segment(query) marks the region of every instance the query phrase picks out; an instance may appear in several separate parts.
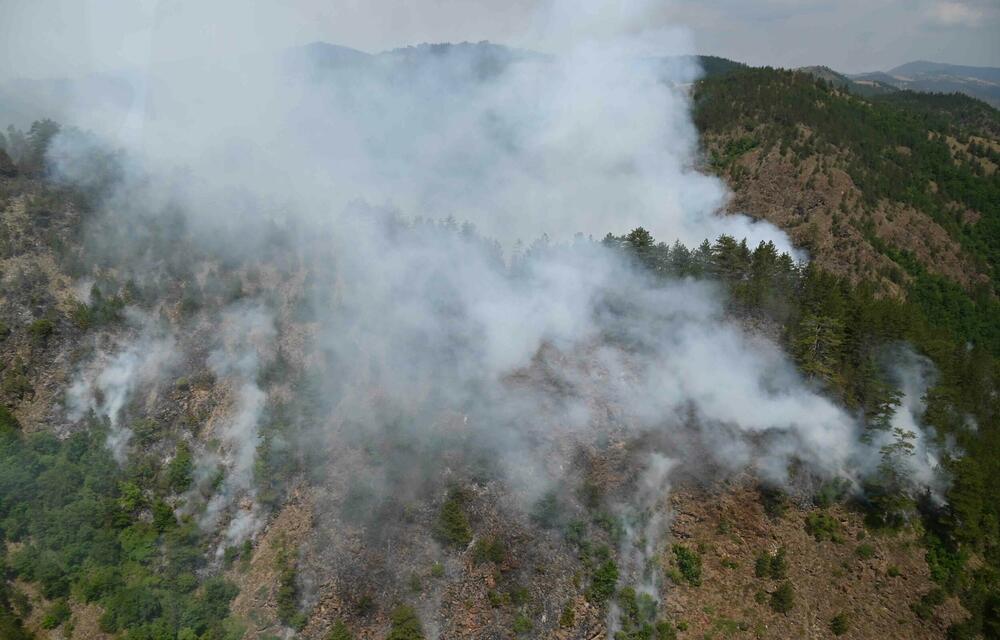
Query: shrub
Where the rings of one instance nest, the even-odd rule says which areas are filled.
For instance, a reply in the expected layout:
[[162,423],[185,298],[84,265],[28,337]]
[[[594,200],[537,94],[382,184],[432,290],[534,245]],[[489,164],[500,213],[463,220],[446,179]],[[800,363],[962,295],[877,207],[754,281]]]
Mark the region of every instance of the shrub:
[[474,562],[478,564],[488,562],[499,564],[503,562],[506,556],[506,548],[503,542],[495,538],[480,538],[475,545],[473,553]]
[[662,620],[656,623],[654,627],[653,640],[677,640],[677,631],[681,629],[679,623],[676,628],[670,621]]
[[875,554],[875,550],[873,546],[869,544],[860,544],[856,549],[856,554],[860,559],[865,560],[873,558]]
[[467,517],[464,511],[464,499],[459,491],[453,490],[443,504],[438,518],[437,533],[442,542],[453,546],[460,547],[467,545],[472,540],[472,531]]
[[621,611],[620,620],[621,630],[615,634],[615,640],[646,640],[652,637],[655,630],[653,623],[656,617],[657,607],[656,601],[649,594],[639,594],[631,587],[624,587],[618,594],[617,601]]
[[33,321],[28,327],[28,332],[34,345],[39,345],[44,344],[47,340],[55,331],[55,326],[52,320],[44,318]]
[[386,640],[423,640],[424,636],[420,620],[413,608],[405,605],[401,605],[392,611],[390,618],[391,620],[391,628]]
[[759,578],[769,578],[777,580],[784,579],[787,575],[787,561],[785,548],[781,546],[775,554],[771,554],[765,551],[758,555],[755,564],[755,576]]
[[524,586],[516,585],[510,588],[507,595],[510,602],[515,605],[519,606],[527,603],[529,599],[530,595],[528,588]]
[[770,488],[762,488],[760,491],[761,502],[765,512],[771,519],[778,520],[784,517],[787,507],[784,495],[780,489]]
[[964,550],[955,549],[945,544],[935,534],[929,534],[924,537],[927,550],[925,556],[932,580],[940,585],[948,591],[953,591],[957,588],[959,577],[962,573],[967,558]]
[[15,416],[4,406],[0,403],[0,435],[12,435],[19,432],[21,428],[19,423]]
[[771,559],[771,555],[765,551],[760,553],[757,557],[755,563],[755,576],[758,578],[765,578],[770,576]]
[[700,556],[695,552],[679,544],[674,544],[672,547],[678,569],[686,582],[694,586],[699,586],[701,583],[702,569],[702,562]]
[[559,625],[564,628],[572,628],[575,624],[575,611],[571,603],[567,603],[563,609],[559,619]]
[[408,583],[409,587],[412,592],[418,593],[422,592],[423,588],[422,581],[420,575],[413,571],[410,576]]
[[790,582],[786,581],[780,585],[776,591],[771,594],[770,606],[775,611],[779,613],[786,613],[794,607],[794,601],[795,597],[794,588]]
[[525,634],[533,630],[533,622],[523,613],[519,613],[515,619],[513,625],[513,630],[516,635]]
[[831,481],[824,483],[814,497],[814,501],[816,505],[822,508],[828,507],[842,500],[849,491],[849,483],[842,479],[836,479]]
[[777,580],[783,580],[787,575],[788,565],[785,547],[780,547],[771,560],[770,578]]
[[282,547],[277,555],[276,562],[279,570],[277,595],[276,599],[278,619],[285,625],[296,628],[298,621],[298,606],[297,567],[289,549]]
[[353,637],[346,625],[341,620],[337,620],[333,625],[327,636],[326,640],[353,640]]
[[61,599],[54,602],[45,614],[41,622],[42,628],[49,630],[57,627],[70,618],[71,614],[70,608],[65,600]]
[[840,524],[836,519],[827,513],[819,512],[813,512],[808,515],[805,522],[806,531],[815,538],[818,543],[827,540],[838,543],[843,541]]
[[237,558],[239,554],[239,548],[234,545],[230,545],[225,548],[223,558],[223,564],[225,568],[231,567],[233,563]]
[[837,636],[843,635],[845,633],[849,630],[849,619],[845,613],[841,612],[836,615],[831,619],[830,628],[832,633]]
[[193,479],[193,461],[191,448],[185,441],[178,444],[176,454],[169,464],[167,470],[167,481],[170,489],[177,493],[181,493],[187,490],[191,486]]
[[606,602],[614,593],[616,589],[619,576],[618,568],[614,560],[608,559],[596,569],[592,577],[590,586],[587,592],[587,598],[593,602],[599,604]]
[[560,523],[560,505],[557,495],[554,491],[550,491],[535,504],[531,514],[532,519],[538,526],[548,529],[556,528]]
[[924,595],[918,602],[911,605],[911,608],[918,617],[922,620],[928,620],[932,618],[935,608],[944,602],[945,596],[945,592],[940,588],[935,588]]

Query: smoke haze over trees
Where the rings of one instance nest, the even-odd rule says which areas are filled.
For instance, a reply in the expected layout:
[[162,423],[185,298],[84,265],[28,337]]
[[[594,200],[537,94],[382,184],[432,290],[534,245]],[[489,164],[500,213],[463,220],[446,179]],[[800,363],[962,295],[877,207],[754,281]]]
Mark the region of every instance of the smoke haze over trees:
[[[996,467],[995,344],[960,324],[938,321],[926,299],[899,300],[824,272],[771,223],[721,213],[730,195],[721,179],[705,173],[691,101],[743,85],[699,85],[695,58],[647,58],[649,41],[682,36],[631,29],[594,31],[584,15],[545,26],[572,45],[560,56],[544,56],[487,44],[423,45],[372,55],[319,45],[271,57],[172,63],[145,70],[141,99],[124,110],[90,111],[61,126],[46,120],[6,136],[0,166],[31,198],[11,193],[72,283],[73,295],[49,302],[18,301],[30,364],[4,362],[3,392],[12,404],[30,397],[27,371],[43,360],[57,362],[69,379],[40,431],[0,412],[0,524],[9,574],[39,585],[58,627],[70,602],[99,604],[101,630],[133,639],[237,638],[246,630],[238,578],[286,505],[310,503],[309,535],[270,541],[279,627],[319,635],[314,612],[325,597],[394,637],[448,636],[453,619],[437,615],[449,581],[461,581],[465,564],[507,567],[488,599],[516,633],[548,632],[571,618],[526,569],[549,556],[553,567],[581,566],[552,578],[552,593],[573,593],[597,608],[612,638],[666,638],[676,631],[660,610],[666,582],[702,585],[701,550],[665,543],[671,488],[678,482],[711,485],[750,474],[768,491],[806,501],[855,500],[873,528],[895,530],[924,517],[931,574],[968,601],[970,632],[995,624],[996,492],[984,488]],[[916,199],[915,192],[874,161],[855,170],[876,182],[871,193]],[[795,607],[796,592],[770,559],[760,577],[782,578],[768,601],[782,615]],[[974,206],[992,192],[963,188],[970,176],[956,168],[940,188]],[[963,227],[961,239],[994,260],[989,238]],[[725,116],[727,103],[699,104],[700,125]],[[978,574],[962,573],[968,548],[990,559]],[[17,257],[27,243],[25,232],[5,238],[5,256]],[[912,123],[886,107],[882,123],[908,131]],[[812,534],[833,539],[835,524],[814,518]],[[3,614],[0,631],[21,634],[18,616]],[[837,128],[852,113],[829,110]],[[676,565],[676,576],[663,575],[663,557]]]

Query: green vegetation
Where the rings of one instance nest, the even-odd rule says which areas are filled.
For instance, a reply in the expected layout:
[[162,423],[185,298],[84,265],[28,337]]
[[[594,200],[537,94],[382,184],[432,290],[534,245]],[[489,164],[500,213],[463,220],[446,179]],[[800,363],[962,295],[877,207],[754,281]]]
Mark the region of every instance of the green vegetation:
[[[1000,171],[988,175],[981,160],[997,161],[995,150],[972,139],[978,132],[997,136],[997,111],[961,97],[900,93],[864,100],[803,74],[742,66],[706,58],[711,68],[694,93],[697,123],[708,140],[707,156],[715,171],[737,173],[741,157],[775,150],[796,161],[816,157],[845,170],[864,195],[856,206],[868,214],[885,201],[910,205],[928,214],[946,230],[991,280],[966,287],[927,270],[917,257],[876,237],[871,221],[854,222],[873,247],[896,265],[892,277],[906,294],[901,300],[881,296],[874,284],[837,278],[814,265],[798,265],[767,243],[752,247],[727,235],[693,248],[659,243],[643,228],[603,240],[658,277],[713,278],[728,291],[729,313],[773,323],[784,346],[810,382],[863,418],[870,433],[890,434],[879,468],[865,482],[868,525],[891,532],[919,519],[931,576],[938,586],[912,607],[925,620],[947,596],[956,595],[972,615],[949,631],[954,638],[1000,635],[1000,434],[1000,304],[997,297],[1000,268]],[[30,581],[49,602],[41,619],[47,629],[67,624],[70,603],[97,603],[103,610],[101,628],[126,640],[230,639],[239,635],[228,608],[236,589],[207,566],[208,545],[192,518],[174,515],[195,479],[191,448],[182,438],[161,440],[154,421],[136,421],[131,427],[142,445],[160,442],[168,463],[144,455],[119,468],[104,445],[106,425],[95,423],[63,440],[46,433],[24,434],[7,407],[31,396],[36,366],[17,357],[4,364],[0,391],[0,554],[6,578]],[[925,423],[964,455],[941,460],[951,480],[944,505],[911,492],[901,464],[913,454],[912,435],[890,428],[900,397],[883,368],[884,355],[905,342],[933,361],[939,374],[926,395]],[[580,494],[590,511],[585,521],[565,525],[558,493],[546,494],[530,515],[539,527],[565,527],[567,541],[579,549],[588,599],[603,605],[616,595],[628,624],[624,638],[673,637],[672,625],[653,622],[645,601],[629,589],[618,590],[619,570],[610,552],[587,539],[588,528],[597,526],[600,542],[618,541],[623,523],[601,511],[605,489],[588,478]],[[214,299],[184,268],[189,259],[166,240],[117,241],[136,229],[109,232],[95,250],[107,267],[127,261],[125,250],[164,259],[162,281],[93,287],[88,305],[80,305],[70,317],[82,331],[120,321],[125,304],[169,290],[167,304],[189,316]],[[292,417],[275,414],[263,426],[253,474],[263,505],[280,504],[283,483],[299,468],[282,435]],[[59,125],[43,120],[9,138],[0,172],[42,176],[42,158]],[[474,539],[462,492],[453,489],[441,506],[434,532],[444,544],[463,549]],[[757,558],[756,576],[784,582],[772,593],[759,593],[776,611],[787,612],[795,605],[783,549]],[[294,551],[279,553],[278,616],[286,625],[301,628]],[[77,329],[55,314],[40,311],[28,326],[17,325],[11,338],[24,337],[38,350]],[[21,620],[26,614],[8,580],[0,581],[0,638],[27,639]],[[701,557],[694,550],[673,546],[677,582],[701,583]],[[394,610],[390,639],[422,638],[421,624],[411,607]],[[806,518],[806,530],[818,540],[842,540],[837,520],[820,510]],[[476,562],[503,562],[508,552],[498,539],[481,539],[472,553]],[[774,519],[785,516],[786,500],[779,490],[762,491],[765,512]],[[529,601],[526,587],[489,593],[494,606]],[[171,238],[172,219],[152,220],[143,238]],[[44,224],[50,208],[44,198],[32,198],[29,210],[33,223]],[[232,549],[223,554],[227,565],[239,558],[248,562],[252,548]],[[843,494],[835,491],[816,498],[823,507]],[[872,558],[875,547],[862,543],[857,557]],[[830,622],[833,633],[848,619],[841,613]],[[367,613],[375,604],[362,595],[358,609]],[[948,135],[968,150],[950,150]],[[282,376],[278,364],[261,379]],[[435,564],[430,575],[443,576],[443,565]],[[975,222],[965,215],[970,208],[981,216]],[[238,282],[228,296],[243,295]]]
[[843,539],[840,524],[835,518],[827,513],[818,511],[814,511],[806,516],[805,527],[807,532],[815,538],[817,542],[821,542],[825,540],[829,540],[836,543],[842,543]]
[[41,622],[42,629],[53,629],[61,625],[68,620],[69,620],[72,612],[68,604],[65,599],[58,599],[52,604],[46,612]]
[[[42,620],[47,628],[64,624],[68,617],[68,600],[97,603],[104,609],[99,624],[106,633],[126,632],[127,640],[173,638],[182,634],[223,638],[235,626],[229,617],[229,604],[236,593],[236,587],[219,577],[196,578],[205,571],[206,548],[195,522],[176,520],[168,509],[150,522],[143,515],[167,496],[157,494],[157,469],[119,468],[105,445],[105,430],[96,423],[62,441],[47,433],[22,434],[10,413],[0,409],[0,534],[5,542],[22,543],[5,560],[8,574],[38,585],[43,596],[54,601]],[[17,618],[4,605],[0,623],[4,637],[18,638]]]
[[296,550],[282,543],[278,550],[275,561],[279,572],[277,598],[277,611],[278,619],[284,624],[298,630],[305,626],[307,620],[305,614],[299,610],[298,602],[299,596],[297,580],[297,571]]
[[699,586],[701,583],[702,571],[702,562],[699,554],[680,544],[674,544],[672,548],[676,564],[680,574],[687,583],[693,586]]
[[464,497],[460,490],[455,489],[450,492],[448,497],[442,505],[437,524],[437,535],[442,542],[457,547],[465,547],[472,539],[472,530],[464,510]]
[[961,136],[964,132],[981,132],[994,138],[1000,138],[1000,121],[997,110],[984,102],[960,93],[945,94],[941,93],[928,93],[909,91],[897,91],[872,98],[872,101],[902,109],[917,114],[926,121],[934,123],[936,130],[950,130]]
[[337,620],[332,626],[326,637],[326,640],[353,640],[354,637],[342,620]]
[[656,600],[647,594],[637,594],[632,587],[625,587],[618,592],[617,601],[621,611],[620,620],[621,629],[615,633],[614,640],[650,640],[656,638],[672,637],[666,634],[668,629],[672,632],[672,626],[662,621],[656,624],[657,604]]
[[117,295],[105,297],[98,286],[94,285],[91,289],[89,304],[78,304],[72,318],[81,329],[89,329],[121,321],[126,303],[126,298]]
[[795,592],[791,582],[785,581],[771,594],[770,603],[771,608],[776,612],[781,613],[787,613],[795,606]]
[[190,488],[193,478],[193,460],[191,448],[187,443],[182,441],[178,444],[176,454],[169,464],[167,471],[167,482],[171,490],[178,494],[183,492]]
[[617,565],[614,560],[609,558],[595,569],[592,577],[590,586],[586,593],[588,600],[597,604],[603,604],[615,593],[619,576],[619,571]]
[[490,537],[478,539],[474,546],[473,553],[473,559],[477,564],[488,562],[499,564],[503,562],[507,553],[505,544],[500,539]]
[[530,618],[520,611],[515,618],[512,629],[514,633],[520,635],[529,633],[534,629],[534,625]]
[[532,520],[541,527],[549,529],[557,528],[561,522],[561,507],[557,493],[554,490],[547,493],[535,504],[531,514]]
[[831,632],[836,636],[840,636],[846,633],[850,629],[849,619],[846,613],[840,612],[831,619],[830,626]]
[[768,578],[776,580],[782,580],[786,578],[787,574],[787,561],[785,548],[781,547],[773,555],[765,551],[758,555],[755,564],[755,576],[759,578]]
[[709,77],[722,76],[738,70],[746,68],[746,66],[742,63],[716,56],[706,55],[694,56],[699,64],[705,77]]
[[0,168],[2,175],[10,177],[19,174],[34,177],[41,177],[45,172],[45,155],[52,140],[60,130],[60,125],[49,119],[43,119],[32,123],[28,131],[24,132],[11,125],[7,127],[5,144],[3,145],[7,162]]
[[33,344],[42,346],[55,331],[55,324],[50,318],[42,318],[32,322],[28,327],[28,332],[31,337]]
[[[818,154],[839,162],[862,192],[866,207],[873,207],[881,200],[900,202],[924,211],[956,238],[969,253],[977,258],[996,284],[1000,277],[1000,174],[987,175],[974,159],[955,162],[944,136],[967,139],[969,132],[995,133],[1000,126],[1000,113],[984,104],[962,97],[928,97],[921,94],[895,94],[870,100],[855,97],[807,73],[763,68],[747,68],[699,82],[694,95],[696,125],[709,138],[723,134],[728,139],[748,140],[746,130],[765,151],[776,147],[801,159]],[[965,206],[983,214],[977,224],[970,224],[961,216]],[[989,318],[984,315],[975,330],[990,332]],[[734,153],[748,147],[746,142],[726,142]],[[994,342],[994,354],[1000,353],[1000,343]],[[964,205],[957,210],[952,203]],[[976,334],[969,339],[985,338]]]
[[933,616],[935,608],[944,602],[946,593],[940,588],[935,588],[922,596],[918,602],[911,605],[912,611],[922,620],[930,620]]
[[415,611],[412,607],[405,605],[401,605],[392,611],[390,618],[391,622],[391,629],[385,640],[423,640],[424,636],[421,622]]
[[[779,520],[784,517],[787,510],[787,505],[784,493],[779,489],[768,487],[761,487],[760,492],[761,501],[765,514],[773,520]],[[818,365],[810,363],[809,366],[815,370]],[[740,250],[742,253],[742,244]]]
[[560,627],[565,628],[572,628],[575,624],[575,612],[572,603],[568,603],[564,606],[560,615],[559,622]]

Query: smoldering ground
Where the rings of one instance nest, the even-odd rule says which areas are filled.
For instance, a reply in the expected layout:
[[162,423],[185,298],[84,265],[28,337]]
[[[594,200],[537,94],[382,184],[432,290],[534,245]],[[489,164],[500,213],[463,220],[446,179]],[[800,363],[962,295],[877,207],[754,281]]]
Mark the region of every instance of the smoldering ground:
[[[537,504],[551,504],[556,522],[567,522],[588,507],[578,487],[596,482],[581,458],[612,458],[598,502],[629,523],[617,542],[631,582],[656,593],[647,571],[665,524],[663,500],[672,472],[720,478],[750,468],[769,483],[785,484],[793,462],[816,477],[859,479],[875,464],[858,419],[803,380],[776,343],[746,330],[727,314],[723,292],[709,281],[655,280],[614,250],[587,237],[640,226],[690,244],[725,233],[792,249],[778,229],[738,216],[718,217],[727,194],[719,181],[697,171],[697,140],[685,86],[698,73],[689,60],[636,58],[635,35],[584,36],[564,56],[539,56],[484,44],[417,47],[374,56],[319,47],[276,58],[150,68],[140,114],[98,114],[90,119],[96,136],[62,135],[49,153],[56,175],[72,181],[93,181],[94,138],[121,149],[112,181],[103,183],[89,245],[92,256],[150,296],[175,281],[177,309],[191,296],[201,296],[185,313],[163,307],[177,350],[209,351],[201,365],[231,382],[230,413],[218,416],[217,447],[199,449],[203,465],[226,472],[210,497],[195,505],[205,526],[224,530],[223,546],[255,535],[266,520],[258,486],[275,446],[289,453],[288,473],[311,484],[320,532],[304,552],[307,603],[333,593],[348,601],[370,591],[402,598],[402,579],[420,562],[449,561],[436,527],[439,504],[457,490],[477,523],[506,523],[512,539],[538,529]],[[573,555],[552,531],[548,546],[518,553]],[[119,386],[133,394],[153,381],[131,377]],[[82,380],[107,379],[109,368],[81,372]],[[130,122],[112,138],[105,122]],[[304,336],[297,352],[288,341],[291,335]],[[112,361],[143,347],[125,346]]]

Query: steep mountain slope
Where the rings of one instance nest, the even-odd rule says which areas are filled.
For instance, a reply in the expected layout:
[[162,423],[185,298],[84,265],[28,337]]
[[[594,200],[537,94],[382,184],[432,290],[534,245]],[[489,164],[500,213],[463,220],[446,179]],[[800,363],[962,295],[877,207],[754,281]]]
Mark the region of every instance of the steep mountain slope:
[[[962,95],[927,94],[905,91],[864,98],[841,85],[805,73],[752,68],[723,79],[708,78],[695,89],[696,121],[701,129],[708,167],[725,177],[734,191],[731,210],[748,212],[778,224],[809,250],[815,262],[854,281],[873,283],[882,296],[906,299],[941,331],[992,353],[983,363],[990,370],[1000,349],[996,318],[1000,316],[997,300],[998,179],[998,112],[986,104]],[[995,569],[968,575],[973,581],[963,597],[968,607],[975,600],[992,611],[997,602]],[[980,444],[969,444],[966,471],[979,476],[979,464],[992,464],[997,434],[993,426]],[[948,637],[972,637],[972,626],[995,638],[1000,631],[995,622],[978,623],[953,626]],[[985,542],[986,557],[996,567],[995,543]],[[970,519],[956,518],[951,526],[965,527]],[[971,486],[956,478],[955,488]],[[963,500],[953,496],[953,507]]]
[[[1000,634],[1000,489],[1000,439],[995,110],[908,93],[902,101],[867,101],[802,73],[747,68],[720,59],[691,91],[705,161],[735,192],[729,208],[775,222],[814,257],[806,266],[775,247],[723,234],[692,247],[639,229],[613,229],[604,239],[538,240],[507,253],[470,224],[405,217],[396,208],[354,203],[338,212],[326,173],[351,170],[362,153],[330,163],[328,140],[349,143],[347,126],[324,139],[327,102],[299,140],[289,123],[313,114],[299,102],[249,176],[267,184],[315,169],[320,207],[296,218],[294,193],[265,191],[245,178],[223,192],[250,146],[227,147],[221,166],[149,175],[84,134],[43,122],[13,136],[11,168],[0,179],[0,613],[0,634],[131,640],[534,638],[642,640],[830,637],[968,638]],[[387,78],[394,90],[362,107],[384,109],[409,136],[432,120],[453,95],[409,93],[411,77],[475,98],[522,53],[490,45],[425,45],[375,56],[327,45],[306,47],[307,82]],[[532,178],[558,162],[587,170],[580,147],[557,145],[594,132],[562,127],[585,104],[572,93],[536,138],[493,108],[462,122],[456,140],[499,143],[501,160],[529,158]],[[638,163],[614,161],[571,176],[572,189],[612,174],[625,189],[642,173]],[[443,166],[478,187],[471,153]],[[392,140],[373,135],[379,168],[394,169]],[[442,136],[426,136],[415,147],[429,166]],[[69,152],[80,154],[77,175],[50,170]],[[416,126],[389,106],[403,99],[424,118]]]
[[1000,177],[996,172],[998,111],[968,99],[912,94],[895,94],[868,101],[803,73],[756,68],[721,79],[707,79],[695,90],[696,120],[701,130],[709,165],[727,178],[736,193],[730,208],[767,219],[784,228],[826,268],[849,277],[877,281],[890,295],[905,295],[908,290],[930,307],[956,283],[969,292],[983,291],[967,325],[957,330],[996,344],[994,288],[1000,263]]
[[[753,477],[719,485],[726,471],[691,468],[689,489],[672,496],[672,546],[656,556],[669,585],[663,611],[650,613],[647,601],[607,584],[603,571],[625,571],[613,551],[625,538],[629,519],[616,515],[615,502],[632,491],[645,447],[614,427],[619,409],[609,405],[609,442],[563,434],[560,446],[575,449],[579,486],[567,486],[541,499],[529,515],[521,514],[487,460],[478,460],[472,476],[445,493],[373,500],[372,489],[354,479],[378,458],[416,455],[407,439],[388,431],[355,452],[349,431],[328,444],[301,438],[318,405],[276,415],[265,424],[253,474],[271,511],[260,537],[214,555],[224,538],[196,527],[191,516],[172,516],[213,491],[190,461],[202,449],[217,450],[220,427],[239,396],[229,380],[215,376],[206,353],[216,329],[204,320],[241,297],[265,294],[280,307],[281,358],[259,374],[269,396],[311,403],[305,377],[309,356],[295,344],[309,331],[308,311],[296,308],[302,276],[282,259],[279,237],[222,279],[208,257],[178,249],[189,241],[162,227],[146,246],[147,258],[166,260],[160,282],[123,283],[88,257],[93,249],[76,244],[88,205],[40,182],[5,182],[4,237],[9,239],[5,281],[4,400],[15,411],[1,436],[4,529],[13,613],[39,638],[54,628],[71,638],[152,637],[180,627],[180,637],[274,638],[295,627],[303,638],[326,639],[339,621],[361,638],[384,638],[400,603],[409,603],[444,638],[509,637],[589,638],[606,634],[608,601],[635,608],[623,638],[748,637],[798,638],[804,633],[824,634],[836,615],[850,618],[848,636],[860,638],[890,628],[914,638],[934,638],[967,615],[953,596],[922,611],[910,607],[936,588],[913,529],[896,534],[865,522],[861,504],[804,490],[792,497],[759,491]],[[134,461],[120,468],[101,439],[111,426],[93,420],[83,432],[65,419],[60,394],[97,345],[124,340],[134,331],[124,314],[125,305],[159,314],[162,326],[175,326],[192,358],[176,367],[167,386],[154,386],[125,407],[132,419]],[[632,237],[624,242],[659,273],[725,274],[740,292],[735,308],[755,308],[766,324],[797,313],[765,294],[790,277],[802,280],[794,296],[804,300],[836,290],[818,273],[793,275],[789,260],[753,288],[739,289],[745,269],[761,274],[777,257],[762,249],[742,268],[739,245],[716,244],[710,253],[656,250]],[[582,389],[565,374],[577,356],[550,352],[515,377],[515,382],[605,401],[599,389]],[[785,569],[761,576],[755,566],[759,555],[786,551]],[[795,586],[794,602],[772,605],[772,596],[786,582]],[[86,274],[96,279],[89,292],[68,286]],[[59,478],[79,479],[82,491],[66,486]],[[335,456],[339,465],[324,472],[326,456]],[[642,630],[662,616],[654,636]],[[441,428],[463,429],[455,416]],[[73,511],[82,500],[89,500],[86,514]],[[102,235],[122,222],[110,221]],[[697,558],[697,574],[686,564]]]

